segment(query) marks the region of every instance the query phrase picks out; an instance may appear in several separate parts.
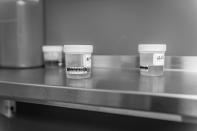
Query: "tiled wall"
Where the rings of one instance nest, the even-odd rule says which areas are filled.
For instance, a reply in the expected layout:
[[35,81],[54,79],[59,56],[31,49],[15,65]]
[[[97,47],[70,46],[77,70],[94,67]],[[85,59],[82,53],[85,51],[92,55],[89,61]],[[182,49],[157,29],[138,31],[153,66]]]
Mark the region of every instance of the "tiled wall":
[[197,0],[45,0],[45,4],[46,22],[45,26],[46,30],[46,44],[69,44],[69,42],[90,43],[95,45],[95,54],[132,55],[137,54],[137,46],[140,41],[151,41],[155,42],[160,41],[167,41],[167,55],[180,55],[184,56],[197,55]]

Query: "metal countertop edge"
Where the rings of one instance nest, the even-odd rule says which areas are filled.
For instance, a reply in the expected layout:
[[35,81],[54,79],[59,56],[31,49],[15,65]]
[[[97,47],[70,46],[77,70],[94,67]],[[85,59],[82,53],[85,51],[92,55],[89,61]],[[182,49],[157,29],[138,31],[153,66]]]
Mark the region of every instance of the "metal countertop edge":
[[[22,96],[21,93],[17,94],[18,95],[6,93],[3,92],[1,95],[1,98],[6,99],[8,99],[20,102],[25,102],[38,104],[49,105],[53,106],[64,107],[73,109],[77,109],[93,111],[108,113],[115,114],[131,116],[146,118],[150,118],[154,119],[165,120],[180,122],[185,122],[189,121],[184,117],[191,119],[193,113],[189,114],[186,112],[176,112],[172,111],[169,112],[165,109],[161,111],[157,110],[147,110],[145,106],[140,109],[136,109],[131,107],[126,107],[119,105],[108,105],[105,103],[91,103],[95,101],[89,102],[78,100],[72,100],[62,99],[60,95],[60,97],[51,98],[43,96],[38,95],[38,98],[37,96],[27,95]],[[165,98],[160,102],[164,103],[166,98],[168,100],[172,98],[176,101],[179,100],[189,100],[197,102],[197,96],[185,95],[162,94],[160,94],[149,93],[130,91],[128,92],[115,90],[85,89],[71,87],[57,86],[51,86],[39,84],[22,83],[5,81],[0,81],[0,88],[1,86],[5,87],[6,85],[11,88],[15,88],[15,89],[17,93],[17,89],[20,93],[20,89],[14,87],[20,87],[23,89],[27,87],[27,91],[30,88],[35,87],[39,87],[39,90],[36,90],[36,92],[41,90],[40,89],[46,90],[44,89],[62,89],[60,91],[61,93],[63,88],[66,91],[73,91],[77,93],[78,90],[82,93],[87,93],[93,94],[97,93],[106,94],[106,93],[111,96],[115,95],[134,96],[134,97],[139,96],[143,96],[142,99],[146,98],[147,97],[152,99],[157,98]]]
[[139,95],[151,96],[160,97],[172,98],[183,99],[193,100],[197,100],[197,95],[185,94],[181,94],[165,93],[151,93],[147,92],[131,91],[114,90],[100,89],[91,89],[83,88],[69,87],[53,85],[34,84],[32,83],[22,83],[6,81],[0,81],[0,87],[2,83],[3,84],[11,85],[15,86],[13,85],[28,86],[37,87],[50,88],[54,88],[52,89],[56,88],[68,90],[76,90],[81,91],[98,92],[111,93],[122,94]]

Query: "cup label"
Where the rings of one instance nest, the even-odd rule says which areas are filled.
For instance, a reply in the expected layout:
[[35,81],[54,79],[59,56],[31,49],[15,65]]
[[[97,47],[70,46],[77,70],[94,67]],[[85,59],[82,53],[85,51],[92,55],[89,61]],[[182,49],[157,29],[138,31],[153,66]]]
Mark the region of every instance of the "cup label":
[[143,71],[148,72],[149,68],[148,65],[146,66],[140,66],[140,70]]
[[165,57],[164,54],[153,54],[153,65],[157,66],[161,66],[164,65],[164,61]]
[[67,67],[66,70],[68,74],[87,74],[89,70],[89,68],[87,67]]
[[91,54],[87,54],[83,55],[83,61],[84,67],[91,67]]

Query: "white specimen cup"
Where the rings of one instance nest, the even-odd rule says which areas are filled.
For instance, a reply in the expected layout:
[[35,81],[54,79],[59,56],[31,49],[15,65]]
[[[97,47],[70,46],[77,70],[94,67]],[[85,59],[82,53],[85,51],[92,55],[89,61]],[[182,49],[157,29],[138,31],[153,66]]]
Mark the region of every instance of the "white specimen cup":
[[46,45],[42,47],[43,55],[44,63],[45,67],[61,67],[63,63],[63,57],[62,59],[63,53],[63,46],[59,45],[61,46],[57,45],[58,46],[54,45]]
[[165,58],[166,44],[140,44],[139,43],[138,48],[140,59],[140,72],[142,75],[151,76],[159,76],[163,75],[164,71]]
[[87,78],[91,77],[92,60],[93,46],[91,45],[64,45],[65,61],[66,74],[67,78],[76,79],[80,79]]

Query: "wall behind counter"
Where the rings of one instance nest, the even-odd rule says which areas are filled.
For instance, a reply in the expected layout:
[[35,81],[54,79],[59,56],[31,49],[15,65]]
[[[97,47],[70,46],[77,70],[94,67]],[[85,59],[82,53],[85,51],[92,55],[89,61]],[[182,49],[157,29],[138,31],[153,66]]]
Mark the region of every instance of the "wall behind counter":
[[63,44],[71,42],[92,43],[95,47],[95,54],[120,55],[133,55],[137,53],[137,46],[140,41],[167,41],[167,55],[180,55],[184,56],[197,55],[197,0],[45,0],[45,9],[46,17],[45,21],[46,35],[46,44]]

